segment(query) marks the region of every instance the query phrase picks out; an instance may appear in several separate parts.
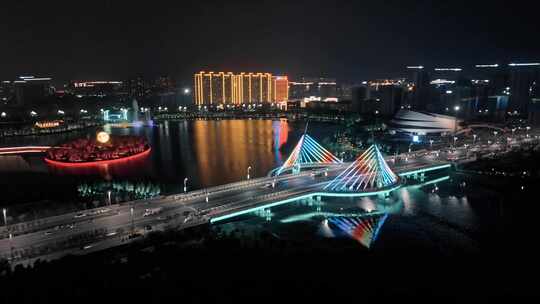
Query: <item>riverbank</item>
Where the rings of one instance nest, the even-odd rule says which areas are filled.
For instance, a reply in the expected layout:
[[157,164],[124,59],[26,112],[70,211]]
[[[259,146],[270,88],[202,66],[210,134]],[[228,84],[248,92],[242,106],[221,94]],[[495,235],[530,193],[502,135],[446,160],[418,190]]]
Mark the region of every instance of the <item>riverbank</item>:
[[75,123],[71,123],[61,124],[60,126],[48,128],[40,128],[34,125],[28,125],[15,128],[6,126],[0,128],[0,138],[14,137],[37,136],[56,134],[64,133],[82,130],[95,127],[102,126],[103,124],[102,122],[94,121],[85,121],[83,122]]

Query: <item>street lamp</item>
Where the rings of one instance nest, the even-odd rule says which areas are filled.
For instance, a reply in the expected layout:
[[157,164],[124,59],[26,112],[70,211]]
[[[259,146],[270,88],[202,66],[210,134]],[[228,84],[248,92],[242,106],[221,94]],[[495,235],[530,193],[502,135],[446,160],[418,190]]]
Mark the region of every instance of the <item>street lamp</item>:
[[530,131],[531,127],[529,126],[526,127],[527,132],[526,137],[529,138],[529,136],[528,132]]
[[7,225],[7,209],[5,208],[2,209],[4,219],[4,223],[6,227]]
[[188,179],[187,176],[184,180],[184,188],[183,189],[185,194],[187,191],[187,183]]
[[473,134],[473,144],[475,144],[477,136],[476,134]]
[[455,115],[455,120],[454,133],[457,133],[457,121],[458,111],[460,110],[460,106],[456,106],[454,107]]
[[130,209],[131,222],[132,226],[131,224],[132,228],[132,235],[134,232],[134,209],[132,206]]
[[456,145],[456,140],[457,142],[458,137],[454,137],[454,148]]
[[247,171],[247,180],[251,179],[250,178],[250,174],[251,166],[248,166]]
[[430,149],[433,149],[433,144],[434,140],[432,139],[429,140],[430,144]]

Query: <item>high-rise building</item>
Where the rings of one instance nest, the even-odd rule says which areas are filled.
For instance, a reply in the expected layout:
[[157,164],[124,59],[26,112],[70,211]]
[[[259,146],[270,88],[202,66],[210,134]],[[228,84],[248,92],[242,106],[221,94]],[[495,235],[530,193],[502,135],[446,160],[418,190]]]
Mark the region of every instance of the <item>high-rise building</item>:
[[154,83],[154,89],[156,89],[161,92],[166,91],[174,91],[176,86],[174,81],[170,76],[166,75],[165,76],[161,76],[156,79]]
[[13,84],[12,81],[5,80],[0,82],[0,105],[5,104],[6,104],[13,98],[14,94]]
[[100,97],[114,95],[118,94],[122,91],[123,82],[119,81],[71,81],[68,86],[67,89],[74,94],[80,96],[95,96]]
[[246,73],[234,74],[231,72],[199,72],[194,75],[194,95],[195,104],[200,105],[240,104],[251,103],[270,103],[275,101],[273,79],[271,73]]
[[138,77],[128,80],[126,84],[127,84],[127,91],[129,96],[133,98],[138,98],[140,101],[144,98],[149,87],[148,83],[147,83],[143,77],[139,76]]
[[323,101],[327,99],[336,99],[338,96],[338,92],[337,83],[335,79],[325,78],[302,78],[301,81],[290,82],[289,89],[290,89],[289,94],[290,98],[295,99],[303,99],[313,97],[319,98]]
[[510,73],[510,82],[509,91],[510,95],[509,106],[509,111],[512,112],[516,111],[521,114],[527,114],[529,106],[532,102],[534,88],[540,81],[540,63],[509,63]]
[[411,96],[409,105],[411,109],[420,110],[425,110],[429,101],[430,83],[430,79],[429,75],[423,66],[407,66],[409,80],[412,82],[412,86],[410,88],[410,92]]
[[18,106],[22,106],[31,104],[36,103],[41,101],[48,96],[52,95],[54,92],[53,88],[51,85],[51,78],[39,78],[32,76],[20,76],[19,80],[13,81],[16,99],[16,103]]
[[275,76],[272,83],[274,100],[276,102],[287,102],[289,98],[289,84],[288,77],[286,76]]

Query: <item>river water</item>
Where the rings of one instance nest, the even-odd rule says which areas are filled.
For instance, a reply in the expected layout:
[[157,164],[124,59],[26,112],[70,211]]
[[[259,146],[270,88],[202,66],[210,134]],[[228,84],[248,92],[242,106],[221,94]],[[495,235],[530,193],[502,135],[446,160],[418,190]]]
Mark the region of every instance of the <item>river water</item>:
[[[247,168],[251,167],[251,177],[264,176],[272,169],[282,164],[304,131],[304,124],[269,120],[197,120],[193,121],[165,122],[152,127],[130,128],[105,128],[114,135],[145,135],[153,149],[148,159],[98,171],[67,172],[50,167],[38,156],[0,156],[0,185],[3,190],[3,200],[0,204],[15,210],[14,204],[34,202],[22,211],[50,208],[52,201],[55,209],[60,204],[77,204],[79,193],[76,188],[83,183],[100,181],[123,182],[144,182],[157,185],[162,193],[182,192],[184,178],[188,177],[188,188],[195,189],[238,181],[246,178]],[[217,226],[225,232],[239,230],[250,232],[267,231],[280,238],[321,240],[331,238],[350,239],[350,245],[367,250],[396,249],[406,244],[447,254],[454,252],[475,252],[479,250],[479,241],[501,216],[496,195],[478,187],[471,193],[472,184],[462,184],[468,178],[449,172],[444,172],[430,177],[422,183],[405,187],[397,191],[389,198],[348,198],[299,201],[231,219]],[[0,141],[0,146],[32,145],[54,145],[70,139],[87,136],[95,136],[97,130],[86,130],[59,135],[35,137],[8,138]],[[319,141],[334,134],[340,127],[336,125],[312,123],[308,132]]]

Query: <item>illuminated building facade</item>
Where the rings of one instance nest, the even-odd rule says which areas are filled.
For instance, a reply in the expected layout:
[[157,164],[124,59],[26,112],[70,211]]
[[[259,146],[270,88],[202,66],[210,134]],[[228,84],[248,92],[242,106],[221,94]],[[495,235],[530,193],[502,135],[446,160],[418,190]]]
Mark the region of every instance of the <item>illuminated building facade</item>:
[[287,102],[289,98],[289,84],[288,77],[286,76],[277,76],[273,77],[272,85],[273,91],[274,101],[279,103],[282,102]]
[[105,96],[118,95],[122,90],[123,86],[123,82],[119,81],[71,81],[67,89],[74,94],[79,97],[90,96],[104,97]]
[[288,87],[287,76],[274,77],[269,73],[245,73],[235,74],[231,72],[199,72],[194,75],[194,99],[196,105],[233,105],[257,103],[271,103],[276,101],[276,95],[278,90],[283,91],[284,81]]

